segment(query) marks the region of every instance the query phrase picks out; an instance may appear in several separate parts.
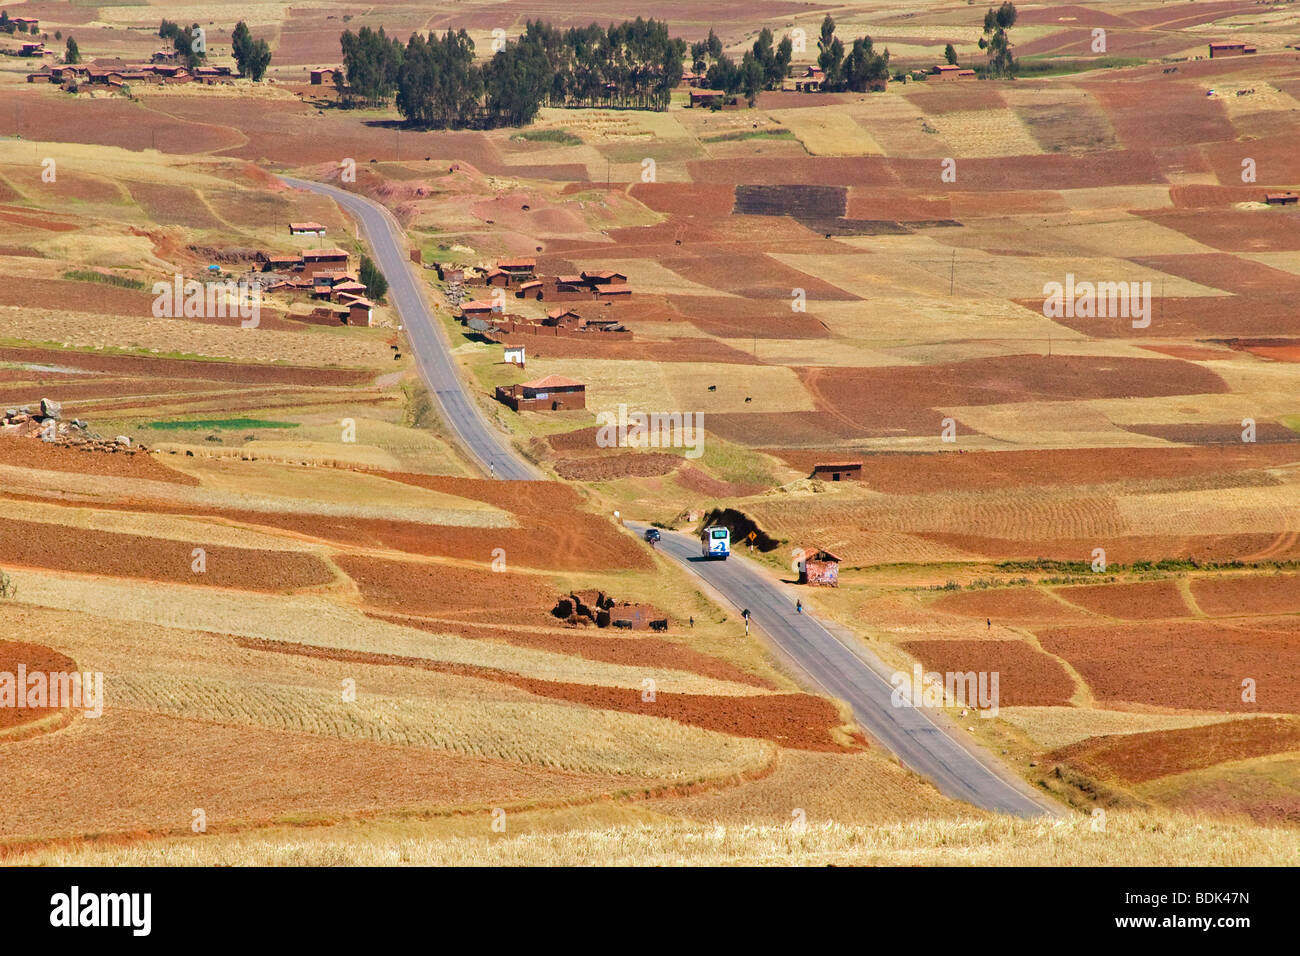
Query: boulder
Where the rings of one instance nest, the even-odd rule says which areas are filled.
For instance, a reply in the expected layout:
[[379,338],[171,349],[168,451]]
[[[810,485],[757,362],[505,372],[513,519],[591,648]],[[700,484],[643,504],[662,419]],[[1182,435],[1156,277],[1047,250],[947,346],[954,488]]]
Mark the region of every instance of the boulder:
[[41,413],[42,417],[58,420],[61,416],[61,403],[44,398],[40,400]]

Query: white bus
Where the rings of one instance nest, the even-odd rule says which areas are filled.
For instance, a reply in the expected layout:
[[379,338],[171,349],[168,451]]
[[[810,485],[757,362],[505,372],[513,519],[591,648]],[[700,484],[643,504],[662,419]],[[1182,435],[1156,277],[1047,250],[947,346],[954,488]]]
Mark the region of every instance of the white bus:
[[730,554],[730,533],[728,528],[721,526],[710,526],[703,529],[700,534],[703,557],[707,559],[718,559],[725,560]]

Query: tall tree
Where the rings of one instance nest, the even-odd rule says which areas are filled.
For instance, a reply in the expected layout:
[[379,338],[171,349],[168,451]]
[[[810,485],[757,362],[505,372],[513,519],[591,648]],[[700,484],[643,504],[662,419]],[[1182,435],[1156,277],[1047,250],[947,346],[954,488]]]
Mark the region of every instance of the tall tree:
[[81,62],[78,46],[74,38],[70,35],[67,39],[66,43],[64,60],[65,64],[77,64]]
[[952,43],[948,43],[945,48],[944,54],[946,61],[949,65],[958,65],[958,60],[957,55],[954,47]]

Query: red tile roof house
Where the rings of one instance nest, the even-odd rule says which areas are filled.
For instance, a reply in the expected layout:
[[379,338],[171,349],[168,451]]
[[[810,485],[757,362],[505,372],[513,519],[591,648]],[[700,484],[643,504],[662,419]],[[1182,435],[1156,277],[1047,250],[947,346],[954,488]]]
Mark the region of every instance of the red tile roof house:
[[1257,52],[1256,47],[1249,46],[1243,42],[1210,42],[1209,47],[1209,58],[1218,58],[1230,56],[1253,54]]
[[326,227],[319,223],[313,222],[291,222],[289,225],[289,231],[291,235],[314,235],[318,237],[324,237],[326,233]]
[[536,269],[536,259],[503,260],[498,262],[497,269],[509,274],[515,280],[533,279]]
[[471,318],[485,318],[494,313],[503,313],[503,305],[493,300],[472,300],[461,305],[461,320],[467,320]]
[[267,257],[262,271],[267,272],[273,271],[278,272],[284,272],[297,271],[303,267],[304,263],[303,257],[299,255],[272,255]]
[[612,271],[582,271],[581,276],[582,280],[592,287],[611,284],[622,283],[626,283],[628,277],[626,275]]
[[972,69],[964,69],[956,65],[940,64],[930,68],[930,79],[939,81],[968,79],[972,80],[976,78],[976,72]]
[[516,385],[496,387],[496,399],[516,411],[537,411],[585,409],[585,384],[557,375],[550,375],[541,379]]
[[1265,198],[1266,203],[1270,205],[1280,205],[1297,204],[1300,200],[1300,194],[1288,191],[1286,192],[1266,193]]
[[16,24],[25,25],[29,33],[36,31],[39,25],[39,20],[36,18],[14,17],[10,21]]
[[337,70],[329,68],[319,68],[310,70],[310,85],[322,85],[334,83],[334,76]]
[[542,324],[550,326],[572,327],[576,328],[582,324],[582,320],[579,314],[572,309],[557,308],[549,310]]
[[348,263],[348,253],[344,250],[336,248],[307,250],[303,251],[304,271],[308,276],[313,276],[320,272],[333,272],[346,271]]
[[349,325],[371,326],[373,318],[374,303],[365,298],[355,298],[346,304]]
[[618,297],[631,295],[632,291],[631,287],[625,283],[612,283],[599,285],[595,287],[596,295],[600,297]]
[[516,292],[516,298],[523,298],[532,297],[539,301],[544,298],[544,285],[541,280],[533,279],[525,282],[520,285]]
[[494,287],[507,287],[511,284],[512,278],[512,274],[500,268],[494,268],[485,274],[484,279],[485,286]]

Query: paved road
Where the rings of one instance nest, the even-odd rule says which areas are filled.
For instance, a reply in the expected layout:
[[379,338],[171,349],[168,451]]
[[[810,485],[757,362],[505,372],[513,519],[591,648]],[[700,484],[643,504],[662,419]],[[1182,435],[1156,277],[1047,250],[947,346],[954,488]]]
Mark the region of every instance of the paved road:
[[[865,648],[851,649],[809,613],[795,613],[796,592],[756,564],[736,554],[726,561],[703,561],[698,540],[690,535],[663,531],[659,549],[694,572],[738,609],[749,608],[752,623],[825,692],[848,703],[863,728],[878,742],[900,758],[906,766],[930,779],[942,793],[989,810],[1022,816],[1061,815],[1060,808],[1006,771],[995,772],[993,755],[977,753],[974,744],[959,737],[967,731],[943,726],[922,710],[891,705],[890,670]],[[647,526],[629,521],[626,525],[641,535]]]
[[458,376],[445,331],[432,315],[409,266],[408,244],[396,222],[382,205],[366,197],[328,185],[281,176],[286,184],[331,197],[358,221],[378,265],[390,284],[388,296],[398,312],[421,374],[448,423],[467,452],[485,475],[493,473],[498,479],[527,480],[540,478],[535,469],[512,449],[504,435],[488,422]]
[[[914,770],[930,779],[942,793],[987,809],[1023,816],[1062,814],[1060,808],[1005,771],[995,773],[993,757],[978,753],[976,748],[920,710],[892,707],[888,669],[864,647],[850,648],[811,615],[794,613],[795,594],[758,566],[736,555],[724,562],[701,560],[698,540],[689,536],[665,531],[660,549],[693,571],[739,609],[749,607],[753,622],[816,686],[847,703],[865,730]],[[407,243],[387,210],[370,199],[319,183],[281,177],[289,185],[330,196],[357,219],[390,286],[389,294],[400,315],[421,372],[449,424],[486,473],[491,462],[499,479],[525,480],[540,477],[485,418],[458,378],[445,332],[433,318],[408,266]],[[628,521],[628,527],[642,534],[645,526]]]

